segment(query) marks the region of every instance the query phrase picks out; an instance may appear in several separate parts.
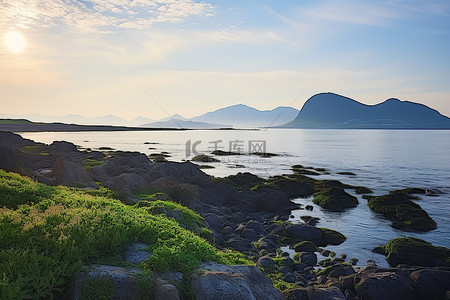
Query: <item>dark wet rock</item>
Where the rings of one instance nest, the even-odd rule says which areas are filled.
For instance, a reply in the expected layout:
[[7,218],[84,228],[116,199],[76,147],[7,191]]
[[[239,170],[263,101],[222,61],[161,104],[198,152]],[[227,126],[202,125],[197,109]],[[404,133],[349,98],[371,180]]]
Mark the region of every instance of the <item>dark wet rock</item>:
[[261,222],[254,220],[249,220],[244,226],[244,230],[247,229],[251,229],[255,231],[257,235],[265,234],[264,233],[265,231],[264,226]]
[[229,239],[225,242],[225,246],[228,248],[232,248],[238,251],[243,252],[249,251],[253,247],[251,242],[247,239],[242,238],[237,236],[236,236]]
[[318,228],[311,226],[300,224],[287,225],[286,230],[290,237],[294,239],[296,239],[306,241],[311,241],[317,244],[321,242],[323,238],[323,236],[322,231]]
[[252,266],[230,266],[222,265],[212,262],[207,263],[202,263],[199,268],[199,272],[194,272],[192,276],[191,285],[193,296],[198,300],[207,300],[211,299],[224,300],[232,299],[243,300],[251,299],[272,300],[281,300],[283,297],[280,291],[274,288],[270,280],[264,276],[259,268]]
[[58,184],[70,186],[88,186],[95,187],[97,186],[93,181],[89,174],[84,170],[81,164],[71,161],[64,160],[62,161],[56,161],[52,169],[57,185]]
[[284,281],[288,283],[294,283],[296,282],[296,278],[293,274],[289,274],[287,275],[283,278],[283,282]]
[[314,169],[310,167],[306,167],[306,168],[300,165],[295,165],[291,167],[291,168],[294,173],[294,174],[307,175],[311,175],[316,176],[320,175],[320,173],[313,170]]
[[276,266],[274,261],[271,257],[267,256],[263,256],[259,258],[257,262],[257,266],[258,266],[262,268],[268,268]]
[[330,266],[318,272],[317,275],[320,275],[330,277],[338,278],[341,276],[347,276],[355,273],[355,271],[351,265],[345,264],[335,264],[337,265]]
[[201,169],[211,169],[216,168],[214,166],[210,165],[198,165],[198,168]]
[[302,288],[295,288],[297,289],[286,290],[288,291],[283,291],[283,296],[284,294],[285,299],[292,300],[309,300],[308,297],[307,290]]
[[325,249],[321,252],[321,256],[322,254],[323,256],[328,257],[330,254],[330,250]]
[[317,264],[317,256],[315,253],[311,252],[300,252],[298,256],[299,258],[299,262],[302,263],[306,264],[308,266],[313,266]]
[[264,237],[259,240],[258,241],[258,247],[260,250],[264,249],[270,252],[276,249],[276,244],[274,240],[266,237]]
[[252,240],[256,240],[258,236],[258,234],[254,229],[250,229],[246,228],[241,232],[240,236],[246,239]]
[[316,193],[313,202],[318,205],[325,209],[333,211],[341,211],[347,208],[357,207],[358,203],[357,198],[345,192],[343,188],[333,187],[331,188],[325,188]]
[[342,171],[344,172],[337,172],[337,174],[342,175],[352,176],[356,176],[356,174],[352,172],[346,171]]
[[313,194],[314,190],[310,184],[296,180],[283,176],[275,176],[268,179],[264,185],[257,186],[259,188],[264,187],[270,187],[282,191],[287,194],[289,198],[303,197],[307,197]]
[[233,186],[234,186],[240,190],[246,189],[250,189],[256,186],[265,182],[265,180],[257,176],[247,172],[242,173],[240,172],[235,175],[231,175],[223,178],[215,179],[221,182],[225,182]]
[[385,245],[384,249],[387,256],[386,259],[390,265],[395,267],[400,264],[406,264],[416,266],[427,266],[431,267],[440,266],[450,266],[450,249],[445,247],[435,246],[423,240],[411,237],[402,237],[391,240]]
[[313,211],[313,206],[311,205],[307,205],[306,204],[305,209],[309,211]]
[[210,227],[216,230],[222,230],[224,227],[223,217],[213,213],[207,213],[209,214],[204,214],[203,217]]
[[354,266],[355,265],[357,264],[359,260],[357,258],[353,257],[349,259],[349,264]]
[[329,299],[338,300],[346,300],[345,296],[344,295],[340,289],[336,287],[317,287],[313,286],[315,287],[308,287],[307,290],[308,299],[311,300],[331,300]]
[[304,242],[300,242],[295,245],[294,246],[294,250],[297,252],[314,252],[317,250],[316,246],[313,242],[307,241],[302,241]]
[[197,162],[217,162],[221,161],[210,156],[202,154],[194,156],[191,160]]
[[446,294],[450,289],[450,269],[420,269],[422,270],[413,271],[410,276],[414,283],[419,297],[417,298],[426,300],[433,299],[449,299],[445,298]]
[[301,216],[300,219],[306,223],[308,225],[314,226],[319,222],[320,218],[316,217],[308,216]]
[[357,295],[363,299],[374,299],[399,300],[403,299],[407,300],[416,298],[413,287],[413,283],[411,279],[401,275],[397,272],[379,270],[376,272],[364,271],[359,274],[360,281],[355,285]]
[[218,156],[225,156],[240,155],[244,155],[244,153],[240,152],[225,151],[221,150],[214,150],[216,151],[212,151],[211,154]]
[[360,186],[356,186],[358,187],[354,187],[355,193],[358,194],[369,194],[374,192],[370,189],[366,187]]
[[262,158],[268,158],[277,156],[281,156],[278,154],[267,152],[251,152],[250,155],[254,155],[258,156]]
[[180,298],[179,293],[175,285],[174,285],[162,280],[157,280],[156,283],[154,291],[153,299],[156,300],[179,300]]
[[368,205],[371,210],[384,216],[392,220],[392,226],[398,229],[408,231],[429,231],[436,228],[436,222],[416,203],[410,200],[412,199],[416,199],[416,197],[409,193],[402,191],[393,191],[386,195],[380,196],[364,196],[364,198],[368,199]]
[[346,239],[345,235],[337,231],[326,228],[320,228],[323,234],[323,239],[321,244],[319,244],[319,246],[326,245],[338,245],[344,242]]

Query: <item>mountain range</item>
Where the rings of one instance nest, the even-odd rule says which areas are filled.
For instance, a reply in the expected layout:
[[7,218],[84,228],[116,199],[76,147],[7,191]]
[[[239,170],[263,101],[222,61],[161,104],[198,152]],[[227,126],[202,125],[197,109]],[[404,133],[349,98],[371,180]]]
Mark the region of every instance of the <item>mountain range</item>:
[[239,128],[275,127],[282,128],[359,129],[450,129],[450,119],[433,109],[422,104],[392,98],[375,105],[367,105],[347,97],[332,93],[321,93],[313,96],[307,100],[300,111],[291,107],[278,107],[272,110],[263,111],[241,104],[226,107],[188,119],[178,114],[156,121],[149,118],[141,117],[128,121],[113,115],[109,115],[93,118],[87,118],[81,115],[72,114],[60,117],[39,115],[39,114],[18,116],[6,114],[0,114],[0,118],[9,118],[13,119],[24,118],[36,122],[60,122],[69,124],[92,125],[106,125],[153,128],[183,128],[192,129]]
[[351,129],[377,128],[382,129],[450,129],[450,118],[442,115],[437,111],[422,104],[406,101],[402,101],[392,98],[375,105],[367,105],[346,97],[332,93],[321,93],[314,96],[307,100],[295,119],[292,121],[279,127],[298,128],[322,128],[330,129],[334,128]]

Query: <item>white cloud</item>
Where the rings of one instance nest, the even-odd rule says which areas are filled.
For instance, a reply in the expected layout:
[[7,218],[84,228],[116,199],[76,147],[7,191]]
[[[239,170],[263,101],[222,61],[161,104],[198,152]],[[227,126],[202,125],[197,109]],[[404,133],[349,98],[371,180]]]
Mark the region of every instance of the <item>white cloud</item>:
[[51,27],[62,25],[84,32],[105,31],[113,31],[118,28],[136,28],[141,29],[156,23],[167,22],[171,23],[180,22],[191,16],[211,16],[214,12],[214,8],[211,4],[189,0],[94,0],[83,2],[76,1],[50,0],[43,1],[29,0],[2,0],[0,4],[0,27],[19,27],[23,28],[38,27]]

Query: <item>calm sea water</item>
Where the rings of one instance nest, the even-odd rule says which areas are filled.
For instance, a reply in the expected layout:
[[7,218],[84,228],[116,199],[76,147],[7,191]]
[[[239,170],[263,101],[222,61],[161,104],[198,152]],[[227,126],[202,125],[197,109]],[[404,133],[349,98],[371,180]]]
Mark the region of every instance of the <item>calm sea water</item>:
[[[340,213],[328,212],[313,204],[311,198],[295,199],[297,203],[314,205],[314,211],[293,210],[294,222],[300,222],[300,216],[307,215],[319,217],[320,221],[317,226],[338,230],[347,236],[347,241],[338,246],[326,247],[338,254],[346,253],[348,257],[357,257],[360,261],[359,265],[365,265],[368,258],[376,261],[378,265],[387,266],[383,256],[370,252],[373,248],[399,236],[414,236],[442,246],[450,247],[450,131],[388,130],[312,130],[290,129],[270,129],[268,130],[234,130],[230,131],[214,130],[153,132],[148,131],[131,132],[21,133],[22,136],[39,142],[50,143],[57,140],[69,141],[79,146],[94,149],[104,146],[126,151],[137,151],[148,154],[165,151],[170,153],[171,160],[178,161],[189,159],[196,153],[207,153],[215,149],[247,153],[251,150],[264,150],[281,155],[276,157],[266,158],[245,155],[239,156],[222,157],[220,163],[203,163],[214,165],[215,169],[204,169],[206,173],[220,177],[247,171],[266,178],[270,176],[290,173],[290,166],[294,164],[326,168],[331,174],[316,177],[326,179],[336,179],[349,184],[369,187],[377,194],[384,194],[391,190],[409,187],[420,187],[440,190],[444,194],[434,197],[424,196],[416,202],[421,205],[437,223],[437,229],[427,233],[406,233],[389,227],[390,222],[371,212],[367,205],[367,201],[356,195],[361,203],[357,207]],[[357,176],[348,176],[336,174],[343,171],[353,172]]]

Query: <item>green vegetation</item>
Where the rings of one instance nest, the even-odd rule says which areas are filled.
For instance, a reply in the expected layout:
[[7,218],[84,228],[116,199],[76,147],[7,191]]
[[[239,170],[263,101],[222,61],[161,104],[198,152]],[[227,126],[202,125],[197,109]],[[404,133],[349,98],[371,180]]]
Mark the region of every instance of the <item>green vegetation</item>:
[[46,151],[48,146],[43,144],[37,144],[35,145],[29,146],[25,146],[20,149],[21,152],[25,154],[28,154],[45,156],[49,155],[49,152]]
[[432,245],[432,244],[423,240],[412,237],[400,237],[389,241],[383,248],[388,261],[391,266],[396,266],[399,264],[405,264],[425,266],[450,266],[450,249],[448,248]]
[[[0,227],[0,299],[36,299],[51,298],[62,289],[72,275],[81,265],[95,262],[105,257],[115,257],[121,254],[127,245],[136,241],[142,242],[150,245],[151,256],[145,263],[152,271],[161,272],[172,270],[180,271],[186,274],[198,266],[201,261],[214,261],[227,264],[250,264],[241,254],[229,251],[221,252],[193,232],[181,227],[178,223],[162,214],[155,215],[149,214],[149,207],[128,206],[115,199],[90,194],[87,192],[65,187],[50,187],[33,181],[20,175],[0,170]],[[184,221],[188,223],[196,219],[195,215],[186,213]],[[165,207],[170,206],[159,203]]]
[[356,197],[352,196],[345,192],[342,188],[338,187],[329,187],[327,188],[323,188],[316,193],[312,202],[324,208],[333,211],[340,211],[344,209],[349,208],[355,207],[358,205],[358,201]]
[[436,228],[436,223],[420,206],[410,199],[417,199],[416,197],[403,190],[400,191],[393,191],[386,195],[380,196],[364,196],[364,198],[368,199],[368,206],[373,211],[381,214],[393,221],[392,226],[395,228],[407,231],[428,231]]
[[113,282],[111,278],[107,276],[95,278],[90,278],[83,281],[82,290],[81,289],[82,295],[82,300],[108,300],[113,298],[114,292]]
[[104,161],[105,160],[99,160],[88,158],[89,159],[84,159],[82,162],[83,169],[88,170],[94,167],[103,165]]

